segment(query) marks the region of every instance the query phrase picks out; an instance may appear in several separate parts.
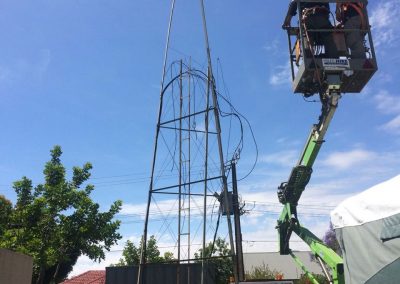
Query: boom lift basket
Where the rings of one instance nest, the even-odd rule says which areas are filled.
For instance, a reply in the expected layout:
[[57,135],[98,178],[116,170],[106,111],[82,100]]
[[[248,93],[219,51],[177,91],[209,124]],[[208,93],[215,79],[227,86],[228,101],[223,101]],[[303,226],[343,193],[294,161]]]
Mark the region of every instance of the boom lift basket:
[[[377,70],[377,64],[366,7],[367,7],[368,0],[359,0],[364,6],[362,18],[364,25],[358,29],[344,29],[342,24],[335,20],[334,12],[330,12],[330,18],[333,28],[331,29],[308,29],[304,23],[305,19],[300,7],[301,3],[314,2],[322,2],[331,3],[331,10],[336,5],[350,1],[338,0],[297,0],[297,9],[298,21],[296,26],[286,28],[288,36],[289,53],[294,93],[300,93],[309,96],[318,93],[324,92],[326,88],[325,82],[327,74],[332,73],[340,74],[341,83],[340,93],[360,93],[365,86]],[[363,42],[365,49],[365,58],[352,58],[350,50],[346,45],[346,35],[352,32],[358,32],[362,34]],[[331,33],[339,56],[335,58],[329,58],[326,56],[324,46],[318,38],[323,33]]]

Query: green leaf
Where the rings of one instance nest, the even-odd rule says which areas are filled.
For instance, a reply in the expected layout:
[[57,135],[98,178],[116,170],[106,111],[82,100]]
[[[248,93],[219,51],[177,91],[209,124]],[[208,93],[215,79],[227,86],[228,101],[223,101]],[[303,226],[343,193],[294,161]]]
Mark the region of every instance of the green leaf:
[[78,188],[90,178],[90,171],[93,165],[86,163],[82,168],[74,167],[71,181],[66,180],[66,170],[61,161],[62,150],[60,146],[55,146],[51,151],[51,160],[45,164],[44,172],[45,184],[40,184],[33,188],[31,180],[25,177],[14,183],[14,189],[17,195],[17,202],[14,207],[4,197],[0,196],[0,245],[32,256],[34,260],[33,282],[40,283],[60,282],[65,279],[80,255],[87,255],[91,260],[100,261],[105,258],[105,251],[110,249],[122,236],[117,232],[121,222],[113,219],[120,210],[122,205],[122,201],[115,201],[107,212],[99,212],[99,205],[90,198],[90,193],[94,190],[94,186],[88,184],[83,191]]

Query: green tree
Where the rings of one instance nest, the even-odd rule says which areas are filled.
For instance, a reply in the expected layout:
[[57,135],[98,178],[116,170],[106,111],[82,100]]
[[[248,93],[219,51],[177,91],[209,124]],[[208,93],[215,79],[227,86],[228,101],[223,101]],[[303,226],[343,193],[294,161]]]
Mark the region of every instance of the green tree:
[[165,252],[163,257],[164,261],[171,261],[175,260],[174,256],[172,252],[167,252],[169,251]]
[[119,266],[130,266],[139,264],[140,260],[140,249],[137,248],[134,244],[134,243],[128,240],[123,250],[122,256],[124,257],[120,259]]
[[[300,279],[293,282],[296,284],[313,284],[313,282],[304,274],[302,274]],[[317,281],[321,284],[329,284],[329,282],[324,275],[318,274],[316,274],[312,273],[312,274]]]
[[266,266],[265,262],[262,266],[253,267],[252,270],[248,273],[246,273],[246,279],[261,280],[273,280],[279,277],[277,276],[284,276],[282,273],[276,270],[271,270],[267,264]]
[[335,231],[334,231],[332,223],[330,223],[330,226],[328,230],[325,234],[323,238],[323,242],[329,247],[333,250],[339,255],[342,256],[342,252],[338,241],[336,235]]
[[0,195],[0,236],[4,234],[5,231],[9,225],[9,221],[10,215],[12,211],[12,203],[2,195]]
[[217,238],[215,242],[214,247],[212,241],[205,247],[204,254],[202,248],[195,254],[195,258],[199,260],[196,261],[200,263],[202,258],[208,258],[207,263],[215,266],[216,272],[216,284],[224,284],[228,283],[230,276],[233,276],[233,265],[232,258],[228,256],[231,256],[231,252],[226,241],[221,238]]
[[[140,264],[141,249],[142,245],[142,239],[140,242],[139,247],[136,247],[133,242],[128,240],[126,243],[122,253],[122,257],[116,265],[117,266],[129,266],[136,265]],[[174,260],[173,252],[165,252],[163,257],[158,248],[157,242],[155,237],[156,236],[152,235],[147,242],[147,256],[146,263],[156,263],[172,261]]]
[[33,283],[57,283],[66,278],[80,255],[87,255],[91,260],[100,261],[105,258],[105,250],[109,250],[122,236],[117,232],[121,222],[114,220],[114,216],[118,213],[121,207],[121,201],[115,201],[107,212],[99,212],[99,205],[90,198],[90,193],[94,190],[94,186],[89,184],[82,186],[90,178],[91,163],[84,164],[82,168],[74,167],[71,181],[66,179],[66,170],[60,159],[62,152],[60,146],[55,146],[51,151],[51,160],[46,163],[43,173],[45,182],[34,187],[31,180],[25,177],[15,182],[13,187],[17,195],[17,200],[9,215],[7,227],[0,236],[0,246],[15,250],[32,256],[34,260],[34,266]]

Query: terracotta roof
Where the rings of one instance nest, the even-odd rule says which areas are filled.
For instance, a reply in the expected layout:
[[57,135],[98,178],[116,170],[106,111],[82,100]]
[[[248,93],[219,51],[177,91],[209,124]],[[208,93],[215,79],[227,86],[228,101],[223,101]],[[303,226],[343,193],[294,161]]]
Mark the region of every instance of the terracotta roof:
[[105,284],[105,280],[106,274],[105,270],[90,270],[82,274],[75,276],[70,279],[66,280],[60,284]]

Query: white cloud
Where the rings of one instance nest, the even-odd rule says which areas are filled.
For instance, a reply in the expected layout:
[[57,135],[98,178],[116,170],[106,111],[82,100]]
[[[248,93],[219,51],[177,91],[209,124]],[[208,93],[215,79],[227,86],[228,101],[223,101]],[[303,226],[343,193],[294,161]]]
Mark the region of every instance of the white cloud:
[[264,49],[269,52],[270,51],[276,51],[278,49],[280,41],[276,39],[273,40],[265,44]]
[[[332,209],[346,198],[352,195],[354,191],[349,190],[351,185],[353,188],[354,184],[351,180],[342,178],[342,179],[334,178],[336,179],[326,180],[320,183],[311,182],[305,191],[299,202],[300,206],[302,212],[310,213],[310,207],[313,213],[323,214],[327,214],[327,210]],[[278,201],[277,194],[276,192],[278,184],[275,183],[272,190],[261,190],[258,192],[241,192],[242,199],[247,203],[245,209],[252,211],[250,217],[245,217],[250,219],[259,218],[265,218],[265,214],[275,214],[276,216],[282,211],[282,206]],[[264,214],[259,215],[260,212],[264,212]]]
[[[313,213],[319,214],[323,213],[327,213],[327,210],[332,209],[344,200],[350,196],[354,195],[354,187],[357,187],[357,191],[364,189],[362,186],[362,188],[358,187],[353,178],[336,178],[326,179],[322,181],[311,181],[304,192],[299,202],[300,206],[304,205],[312,209]],[[299,213],[304,210],[299,211]]]
[[286,150],[288,151],[283,151],[272,154],[265,155],[260,157],[260,162],[270,164],[278,165],[288,167],[290,167],[294,165],[297,159],[299,154],[298,151],[292,150]]
[[122,251],[117,251],[113,252],[107,252],[106,254],[106,258],[104,261],[100,262],[96,262],[92,260],[88,259],[90,258],[86,256],[80,256],[77,261],[77,262],[74,266],[73,270],[68,276],[68,278],[81,274],[89,270],[104,270],[107,266],[118,263],[118,262],[121,257]]
[[278,251],[278,245],[277,230],[275,229],[276,223],[276,218],[269,218],[264,216],[264,218],[259,221],[258,225],[256,230],[252,231],[242,231],[243,247],[244,253],[253,252]]
[[387,1],[378,1],[378,5],[371,10],[370,23],[373,29],[375,46],[377,47],[383,45],[388,46],[392,45],[399,40],[400,36],[400,0],[391,0]]
[[375,103],[376,101],[376,106],[378,110],[385,114],[395,114],[395,117],[388,122],[382,125],[380,128],[393,134],[400,134],[400,97],[391,95],[385,90],[381,90],[374,98]]
[[276,143],[287,146],[298,146],[303,142],[299,140],[287,137],[282,137],[278,139],[277,138]]
[[[259,222],[256,231],[247,232],[243,232],[243,247],[244,253],[255,252],[277,252],[279,249],[278,244],[279,246],[276,227],[276,218],[264,218],[262,222]],[[314,217],[309,218],[303,218],[299,221],[302,221],[302,225],[306,227],[318,237],[322,238],[325,233],[329,227],[329,219],[319,220]],[[291,238],[290,245],[291,249],[299,251],[310,251],[309,246],[300,239],[297,235],[293,234]]]
[[126,203],[128,204],[123,204],[121,209],[120,214],[136,214],[141,215],[145,212],[146,206],[146,204],[145,203],[139,204],[132,204]]
[[393,119],[382,126],[382,130],[383,129],[389,132],[393,133],[400,134],[400,114]]
[[385,73],[384,71],[380,71],[382,72],[379,72],[376,76],[380,84],[381,83],[386,83],[393,82],[393,74]]
[[276,66],[272,71],[273,74],[270,76],[269,83],[274,86],[284,85],[285,84],[289,84],[291,81],[291,75],[290,66],[291,65],[288,64],[284,65]]
[[140,240],[140,234],[137,235],[134,235],[126,237],[121,240],[115,245],[110,248],[110,251],[105,251],[105,260],[100,262],[96,262],[92,260],[87,256],[83,255],[78,258],[77,262],[74,266],[73,270],[68,276],[68,278],[78,275],[85,272],[89,270],[103,270],[112,264],[116,264],[122,256],[122,251],[124,247],[127,240],[132,241],[137,247]]
[[282,57],[286,56],[287,52],[286,47],[286,45],[284,46],[285,48],[283,48],[282,43],[282,41],[278,39],[274,39],[274,40],[267,42],[263,47],[263,49],[267,52],[269,56],[272,55]]
[[351,151],[343,152],[335,152],[329,155],[322,163],[323,165],[331,168],[337,170],[346,170],[351,168],[354,166],[359,165],[371,160],[376,157],[376,153],[360,149],[356,149]]
[[377,109],[386,114],[395,114],[400,113],[400,97],[398,96],[393,96],[389,94],[386,90],[381,90],[375,97],[374,95],[374,100],[376,104]]
[[[153,198],[150,209],[150,220],[153,215],[176,216],[178,213],[178,198],[173,199],[159,200],[155,202]],[[147,203],[135,204],[126,203],[121,207],[120,215],[136,215],[141,218],[144,219],[146,211]],[[202,213],[202,206],[203,201],[202,197],[191,197],[192,206],[193,205],[197,206],[191,210],[196,210],[197,215],[198,214]],[[211,215],[212,210],[215,210],[214,205],[215,198],[208,198],[207,205],[207,210]],[[153,196],[157,196],[154,193]],[[198,205],[201,205],[199,208]]]

